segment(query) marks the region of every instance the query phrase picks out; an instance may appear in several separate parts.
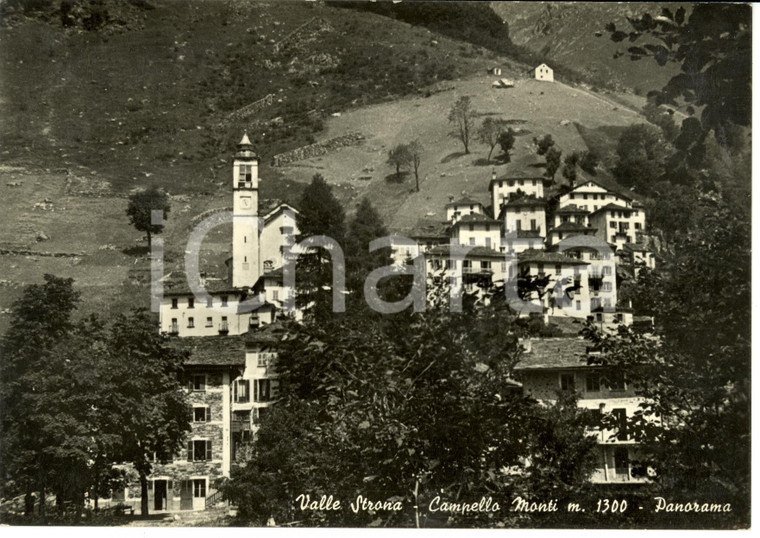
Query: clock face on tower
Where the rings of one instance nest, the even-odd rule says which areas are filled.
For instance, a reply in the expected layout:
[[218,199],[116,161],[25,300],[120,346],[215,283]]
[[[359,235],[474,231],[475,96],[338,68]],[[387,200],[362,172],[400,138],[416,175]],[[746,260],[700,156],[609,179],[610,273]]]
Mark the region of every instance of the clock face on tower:
[[251,206],[251,198],[249,197],[242,197],[241,200],[241,204],[244,209],[249,209]]

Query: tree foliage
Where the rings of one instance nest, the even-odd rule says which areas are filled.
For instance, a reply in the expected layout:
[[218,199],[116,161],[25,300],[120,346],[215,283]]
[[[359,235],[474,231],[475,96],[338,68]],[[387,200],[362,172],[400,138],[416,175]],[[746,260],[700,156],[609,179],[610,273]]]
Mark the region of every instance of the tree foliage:
[[408,148],[410,156],[410,161],[415,177],[415,187],[417,192],[420,192],[419,179],[419,169],[424,151],[424,147],[418,138],[408,143]]
[[400,182],[402,180],[401,169],[409,166],[412,162],[412,154],[408,145],[404,144],[399,144],[389,150],[388,155],[387,164],[394,167],[396,171],[396,180]]
[[502,153],[501,159],[506,163],[509,163],[511,160],[510,152],[513,148],[516,140],[515,132],[512,128],[509,128],[499,133],[497,141],[501,149]]
[[562,151],[553,146],[552,146],[545,152],[546,165],[545,176],[553,180],[561,164],[561,159]]
[[539,156],[545,155],[551,147],[555,146],[555,142],[550,134],[548,134],[541,138],[534,137],[533,142],[536,147],[536,151]]
[[490,162],[493,151],[495,147],[499,142],[499,139],[506,130],[506,123],[502,120],[495,119],[491,117],[487,117],[482,123],[476,134],[478,140],[489,147],[489,151],[487,159]]
[[637,124],[627,127],[622,133],[617,146],[618,163],[613,169],[613,175],[620,184],[629,188],[634,188],[643,193],[647,193],[655,187],[665,173],[667,161],[673,155],[673,148],[665,139],[661,129],[651,124]]
[[461,141],[464,147],[465,154],[470,154],[469,146],[474,128],[474,119],[477,113],[472,107],[471,101],[469,96],[461,96],[455,103],[450,110],[448,116],[448,121],[452,124],[453,128],[448,135]]
[[138,191],[130,196],[126,213],[129,218],[131,224],[138,230],[146,233],[149,247],[151,243],[151,238],[153,234],[160,234],[163,230],[163,225],[153,224],[152,219],[152,211],[157,210],[162,212],[163,219],[167,218],[170,211],[170,206],[168,195],[164,192],[155,187],[149,189]]

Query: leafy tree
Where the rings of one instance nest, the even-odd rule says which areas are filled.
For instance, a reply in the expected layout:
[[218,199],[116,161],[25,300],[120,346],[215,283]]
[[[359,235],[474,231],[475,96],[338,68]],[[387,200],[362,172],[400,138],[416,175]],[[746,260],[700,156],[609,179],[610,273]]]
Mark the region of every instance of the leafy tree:
[[347,288],[359,302],[364,303],[363,285],[367,276],[372,270],[390,263],[390,253],[388,249],[380,249],[369,253],[369,245],[372,240],[388,236],[388,232],[380,216],[367,198],[363,198],[357,208],[356,215],[350,224],[346,239],[346,254]]
[[[29,285],[13,305],[10,326],[2,342],[3,360],[1,364],[0,405],[2,409],[2,436],[0,464],[4,481],[11,480],[26,496],[27,516],[32,511],[32,491],[39,491],[38,499],[45,499],[49,487],[51,459],[48,452],[57,439],[47,433],[47,428],[57,428],[52,414],[57,408],[55,402],[49,407],[43,407],[50,394],[46,375],[60,365],[60,358],[55,354],[56,344],[64,339],[74,327],[71,317],[79,302],[80,293],[73,288],[73,280],[45,274],[43,284]],[[40,518],[45,519],[45,502],[40,502]],[[36,413],[39,404],[48,412]]]
[[600,159],[597,153],[592,150],[582,152],[579,164],[582,170],[593,176],[596,175],[596,170],[599,164]]
[[627,127],[622,133],[617,146],[618,163],[613,170],[614,177],[622,185],[629,187],[636,187],[645,193],[652,189],[665,173],[666,162],[673,152],[672,146],[665,140],[661,129],[650,124],[638,124]]
[[[304,189],[300,202],[300,212],[298,222],[302,240],[310,237],[323,235],[335,240],[342,248],[345,238],[345,214],[342,207],[333,194],[331,188],[320,174],[316,174],[309,185]],[[332,315],[332,265],[328,262],[329,256],[324,248],[317,248],[299,255],[297,266],[297,288],[296,303],[305,309],[307,314],[319,317]]]
[[643,115],[649,122],[660,127],[666,140],[671,143],[675,141],[679,134],[680,129],[675,123],[672,110],[665,110],[654,102],[651,98],[643,108]]
[[449,123],[453,124],[453,129],[448,135],[459,140],[463,143],[465,154],[470,154],[469,146],[474,127],[474,119],[476,115],[476,111],[472,109],[471,101],[469,96],[462,96],[456,102],[449,111],[448,119]]
[[543,138],[534,137],[533,141],[536,147],[536,151],[539,156],[544,156],[549,150],[549,149],[555,146],[555,142],[550,134],[546,134]]
[[420,192],[419,183],[419,169],[421,162],[422,156],[424,153],[424,148],[418,138],[408,144],[408,149],[410,156],[410,160],[415,176],[416,191]]
[[[354,316],[346,320],[285,326],[279,362],[282,399],[270,420],[263,421],[256,452],[244,467],[234,469],[225,491],[243,519],[259,524],[271,517],[280,525],[296,521],[308,526],[390,526],[463,525],[464,519],[434,521],[430,515],[413,507],[426,505],[437,495],[453,502],[513,491],[518,479],[503,470],[506,465],[524,469],[526,454],[541,443],[537,432],[552,440],[563,434],[547,432],[557,424],[544,419],[544,411],[515,391],[508,377],[520,354],[513,323],[514,317],[506,307],[494,306],[458,314],[435,309],[422,313],[382,317]],[[349,509],[334,511],[301,511],[292,500],[305,491],[313,497],[340,491],[343,507],[361,494],[376,500],[400,501],[401,511],[354,512]],[[503,523],[499,518],[512,516],[497,514],[467,517],[467,525],[490,526]],[[541,459],[542,472],[560,471],[548,458]],[[561,461],[573,469],[575,450]]]
[[152,234],[160,234],[163,230],[163,225],[157,225],[152,223],[152,210],[159,210],[163,212],[163,219],[166,219],[170,210],[170,206],[167,194],[155,187],[149,189],[136,192],[129,197],[129,201],[126,213],[130,220],[130,223],[139,231],[147,233],[148,244],[150,247]]
[[506,130],[501,132],[498,137],[497,142],[501,148],[502,154],[502,159],[505,163],[509,163],[511,161],[510,152],[513,148],[516,140],[514,129],[509,128]]
[[149,512],[147,476],[151,473],[153,456],[162,464],[172,460],[172,455],[178,453],[186,433],[190,428],[189,418],[191,410],[181,380],[185,354],[167,345],[167,338],[156,331],[155,319],[145,310],[135,309],[129,315],[119,314],[111,326],[107,342],[112,363],[103,374],[103,383],[111,389],[111,397],[100,403],[104,413],[110,413],[121,437],[119,447],[119,460],[132,463],[139,476],[141,488],[141,513],[146,516]]
[[[751,109],[751,10],[747,4],[696,4],[688,15],[682,6],[674,12],[668,7],[662,9],[658,17],[646,12],[638,18],[628,18],[632,31],[623,31],[611,23],[606,26],[613,42],[621,42],[626,39],[635,45],[628,47],[627,54],[633,61],[646,57],[653,58],[660,67],[672,62],[681,65],[681,73],[672,77],[662,90],[650,93],[656,105],[665,104],[675,107],[682,101],[702,110],[700,118],[688,118],[695,120],[694,133],[688,144],[684,141],[684,151],[701,155],[707,134],[714,131],[716,141],[725,146],[731,146],[736,126],[749,126]],[[625,56],[624,52],[617,52],[616,57]]]
[[561,162],[561,156],[562,152],[555,147],[551,146],[547,151],[545,155],[546,163],[546,176],[554,180],[555,175],[560,166]]
[[493,151],[495,147],[499,142],[499,138],[506,129],[506,125],[503,120],[499,120],[489,117],[487,117],[482,123],[476,134],[479,141],[489,146],[489,151],[487,159],[490,162]]
[[565,157],[564,164],[562,168],[562,175],[569,181],[571,185],[574,184],[577,179],[577,169],[579,165],[581,158],[580,152],[573,152]]
[[641,273],[633,304],[645,305],[654,316],[656,338],[630,331],[607,337],[592,332],[593,338],[609,351],[611,363],[619,365],[647,400],[642,412],[633,417],[628,426],[633,437],[641,442],[644,462],[657,470],[656,486],[663,497],[687,496],[709,502],[731,503],[732,512],[716,520],[699,519],[697,525],[728,527],[748,525],[750,489],[750,361],[751,275],[749,184],[749,180],[739,189],[718,185],[719,190],[700,195],[697,203],[679,210],[693,213],[694,224],[671,239],[672,253],[667,253],[656,271]]
[[387,164],[388,164],[396,168],[396,181],[402,181],[401,168],[409,166],[412,162],[412,155],[409,146],[404,144],[400,144],[389,150]]

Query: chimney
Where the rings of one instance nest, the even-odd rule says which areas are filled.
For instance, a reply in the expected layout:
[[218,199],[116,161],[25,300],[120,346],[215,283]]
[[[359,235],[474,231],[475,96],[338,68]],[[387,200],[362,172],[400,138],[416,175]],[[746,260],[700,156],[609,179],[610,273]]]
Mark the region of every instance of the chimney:
[[453,195],[449,195],[449,203],[453,203],[454,199],[454,196]]
[[496,172],[494,167],[492,170],[492,180],[495,180],[496,178]]

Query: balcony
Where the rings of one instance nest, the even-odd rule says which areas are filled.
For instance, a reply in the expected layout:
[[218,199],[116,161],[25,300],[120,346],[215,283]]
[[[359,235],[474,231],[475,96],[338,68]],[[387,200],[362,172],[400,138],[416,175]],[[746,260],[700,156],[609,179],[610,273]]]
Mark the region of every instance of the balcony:
[[252,181],[240,181],[239,180],[237,189],[252,189],[253,185]]
[[172,324],[169,331],[169,335],[173,335],[175,336],[179,334],[179,328],[178,324]]
[[224,321],[219,324],[219,334],[227,334],[229,333],[229,329],[228,322]]

